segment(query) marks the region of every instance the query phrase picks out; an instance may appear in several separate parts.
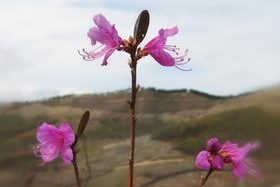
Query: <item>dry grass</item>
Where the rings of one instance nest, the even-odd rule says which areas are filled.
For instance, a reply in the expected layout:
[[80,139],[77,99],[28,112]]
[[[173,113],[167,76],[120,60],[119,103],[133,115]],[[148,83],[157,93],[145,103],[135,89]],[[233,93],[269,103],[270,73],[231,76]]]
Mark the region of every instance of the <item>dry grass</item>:
[[[0,107],[0,138],[1,142],[0,167],[0,186],[36,186],[48,187],[65,186],[75,186],[72,167],[65,168],[59,160],[44,166],[38,167],[40,160],[32,156],[32,146],[35,142],[36,127],[43,121],[58,123],[68,120],[75,128],[83,111],[91,110],[91,119],[85,135],[88,146],[89,162],[93,175],[89,178],[85,159],[84,144],[80,143],[80,151],[78,158],[82,177],[84,181],[84,186],[111,187],[127,186],[127,162],[129,145],[127,128],[128,118],[126,100],[129,94],[124,91],[100,95],[69,96],[54,98],[49,100],[37,102],[11,104]],[[150,90],[142,90],[137,104],[138,118],[138,129],[139,136],[136,141],[136,183],[138,187],[166,187],[173,186],[180,187],[197,186],[201,173],[194,169],[193,155],[183,153],[177,150],[171,140],[162,141],[151,139],[151,134],[155,133],[166,124],[186,124],[205,119],[211,120],[213,116],[236,110],[241,110],[251,107],[256,107],[275,115],[280,111],[280,89],[276,88],[238,97],[224,99],[182,91],[178,92],[162,92]],[[280,184],[279,177],[280,162],[269,156],[260,164],[261,169],[267,172],[258,180],[249,179],[238,183],[229,172],[216,172],[209,182],[209,187],[234,186],[238,187],[249,186],[261,187],[271,186],[275,187]],[[195,145],[198,139],[193,139],[193,143],[189,145]],[[195,136],[203,137],[202,131]],[[275,139],[275,144],[279,143],[279,139]],[[225,134],[222,129],[218,134]],[[199,127],[193,129],[200,132]]]

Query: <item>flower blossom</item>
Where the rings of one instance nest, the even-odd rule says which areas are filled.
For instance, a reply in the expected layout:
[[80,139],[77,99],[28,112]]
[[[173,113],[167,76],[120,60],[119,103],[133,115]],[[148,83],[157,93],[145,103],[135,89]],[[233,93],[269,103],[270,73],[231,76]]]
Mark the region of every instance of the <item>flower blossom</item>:
[[[145,45],[143,50],[142,51],[143,54],[146,55],[150,54],[160,65],[165,66],[176,66],[181,65],[187,63],[185,62],[184,62],[187,55],[187,51],[186,50],[185,54],[180,56],[178,52],[180,50],[177,46],[173,45],[166,45],[167,37],[169,37],[173,36],[178,33],[179,29],[176,25],[175,27],[164,29],[159,30],[158,34],[160,34],[154,38]],[[175,56],[173,56],[168,52],[171,52],[175,54]],[[189,61],[189,58],[186,60]]]
[[212,138],[210,139],[209,139],[206,146],[206,150],[200,151],[197,156],[195,162],[198,168],[205,170],[222,170],[224,166],[224,164],[230,164],[231,162],[233,169],[233,173],[236,177],[240,178],[248,174],[252,175],[256,175],[256,171],[252,168],[252,162],[248,159],[247,158],[248,153],[253,149],[259,146],[258,145],[257,143],[250,144],[252,143],[246,143],[243,147],[239,147],[238,144],[228,141],[222,145],[220,143],[218,139],[216,138]]
[[109,22],[103,15],[99,14],[100,15],[94,15],[93,20],[96,25],[97,26],[93,26],[87,33],[88,37],[91,39],[91,43],[94,47],[98,41],[101,45],[92,51],[87,51],[83,49],[83,51],[79,52],[85,60],[90,61],[94,60],[103,56],[104,56],[102,65],[107,65],[107,60],[114,51],[120,47],[122,43],[122,39],[118,35],[118,33],[115,27],[115,25],[111,25]]
[[70,126],[69,124],[65,123],[61,124],[58,128],[50,124],[43,122],[37,130],[37,132],[36,136],[38,141],[39,141],[39,145],[36,146],[35,151],[42,159],[43,163],[52,161],[53,160],[58,157],[59,157],[63,160],[65,164],[70,164],[73,159],[73,152],[70,146],[74,143],[75,139],[75,134],[73,130]]

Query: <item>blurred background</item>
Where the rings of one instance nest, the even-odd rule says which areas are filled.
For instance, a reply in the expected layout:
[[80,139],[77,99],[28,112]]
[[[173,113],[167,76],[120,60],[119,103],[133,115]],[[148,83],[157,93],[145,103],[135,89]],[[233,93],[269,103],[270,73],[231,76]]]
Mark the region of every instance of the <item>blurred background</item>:
[[280,43],[280,25],[275,21],[280,19],[280,2],[273,0],[264,1],[242,0],[233,1],[219,0],[208,1],[182,0],[173,1],[164,0],[160,2],[144,0],[127,1],[51,0],[40,1],[30,0],[25,1],[15,0],[8,1],[0,0],[0,159],[0,186],[40,186],[44,187],[67,186],[74,186],[74,174],[71,167],[66,167],[58,160],[52,163],[40,166],[40,159],[33,156],[33,148],[37,143],[35,137],[37,127],[44,121],[56,124],[69,121],[75,129],[84,110],[91,110],[91,119],[80,145],[79,162],[84,186],[110,187],[127,185],[128,134],[129,115],[126,101],[129,96],[130,77],[127,54],[116,52],[110,58],[107,67],[100,66],[102,59],[91,62],[84,62],[77,51],[82,49],[93,50],[86,32],[93,26],[92,16],[102,13],[117,29],[121,37],[127,38],[132,34],[135,21],[139,13],[146,8],[150,13],[150,27],[142,46],[156,35],[159,29],[177,25],[180,30],[178,34],[169,40],[167,44],[174,44],[181,48],[182,54],[188,48],[191,61],[184,67],[193,71],[184,72],[174,68],[162,67],[150,57],[139,60],[138,81],[142,88],[139,94],[137,105],[138,118],[136,148],[135,182],[137,187],[186,187],[197,186],[203,172],[197,170],[193,162],[196,154],[205,147],[206,140],[211,137],[218,137],[224,141],[229,139],[242,144],[248,141],[260,140],[262,147],[251,155],[261,173],[257,179],[248,177],[244,180],[237,180],[232,176],[230,167],[224,171],[214,173],[207,186],[237,186],[276,187],[280,185],[279,137],[280,127],[280,63],[278,58]]

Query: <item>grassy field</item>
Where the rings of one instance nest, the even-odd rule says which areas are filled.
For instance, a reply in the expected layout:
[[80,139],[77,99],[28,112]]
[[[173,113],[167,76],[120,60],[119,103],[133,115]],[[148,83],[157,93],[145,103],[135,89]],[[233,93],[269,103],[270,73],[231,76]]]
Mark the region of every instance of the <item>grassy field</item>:
[[[230,168],[223,172],[217,172],[210,180],[208,186],[218,187],[229,186],[243,187],[247,186],[264,187],[280,185],[279,177],[280,173],[280,152],[279,148],[280,144],[279,134],[280,130],[280,89],[276,88],[233,97],[226,97],[212,96],[206,93],[193,90],[158,90],[150,88],[141,90],[137,103],[138,121],[137,127],[138,135],[136,142],[136,187],[168,187],[172,186],[181,187],[197,186],[202,173],[196,169],[193,162],[195,154],[205,146],[205,141],[210,137],[218,137],[224,140],[230,139],[242,143],[249,140],[259,140],[262,145],[259,151],[252,155],[261,172],[261,176],[257,180],[250,178],[238,182],[230,173]],[[32,147],[36,144],[35,136],[37,127],[44,121],[56,124],[63,122],[70,122],[75,129],[84,110],[90,110],[91,114],[90,122],[83,137],[84,141],[79,144],[80,150],[78,159],[84,186],[111,187],[126,186],[128,173],[127,162],[129,145],[128,140],[128,107],[126,103],[129,94],[126,90],[111,93],[96,95],[83,95],[79,96],[71,95],[53,98],[47,100],[32,102],[6,104],[0,107],[0,147],[1,151],[0,158],[0,186],[40,186],[45,187],[68,186],[75,186],[72,166],[66,167],[58,160],[40,167],[40,159],[33,155]]]

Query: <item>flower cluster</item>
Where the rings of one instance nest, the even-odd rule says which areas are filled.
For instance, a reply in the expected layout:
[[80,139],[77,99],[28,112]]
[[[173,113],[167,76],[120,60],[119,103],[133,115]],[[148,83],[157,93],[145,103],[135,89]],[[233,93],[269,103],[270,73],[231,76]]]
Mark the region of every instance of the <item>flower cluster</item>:
[[239,147],[238,144],[228,141],[223,144],[221,144],[218,138],[212,138],[207,141],[206,149],[198,153],[195,162],[198,168],[205,170],[221,170],[224,168],[224,164],[228,164],[231,163],[233,167],[233,173],[236,177],[240,178],[248,174],[252,175],[256,175],[256,171],[252,167],[252,162],[248,159],[246,158],[249,152],[253,149],[259,146],[258,145],[257,143],[250,144],[252,143],[246,143],[243,147]]
[[58,128],[50,124],[44,122],[38,127],[36,136],[39,143],[40,144],[35,147],[35,153],[41,157],[43,161],[43,163],[52,161],[53,160],[58,157],[59,157],[63,160],[65,164],[70,164],[73,159],[73,152],[70,146],[74,143],[75,139],[75,134],[73,130],[70,126],[70,125],[65,123],[60,125]]
[[[115,50],[121,50],[125,48],[127,41],[122,39],[118,34],[117,29],[116,31],[115,25],[111,25],[107,19],[103,15],[99,14],[94,16],[93,20],[96,25],[89,30],[88,36],[91,40],[91,44],[94,46],[98,41],[101,45],[92,51],[87,51],[83,49],[82,52],[78,51],[82,56],[84,60],[91,61],[104,56],[102,65],[107,65],[107,60],[110,56]],[[179,55],[180,49],[174,45],[167,45],[166,42],[168,37],[171,37],[178,33],[179,30],[177,26],[165,29],[160,29],[158,33],[159,35],[150,40],[139,53],[142,56],[140,57],[150,55],[161,65],[164,66],[176,66],[180,65],[185,64],[190,60],[187,56],[187,49],[183,55]],[[171,52],[175,55],[173,56],[168,52]]]

